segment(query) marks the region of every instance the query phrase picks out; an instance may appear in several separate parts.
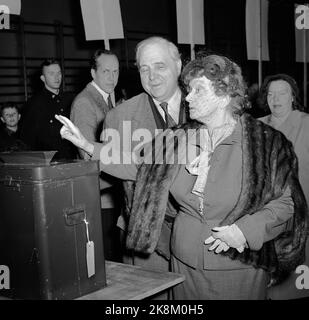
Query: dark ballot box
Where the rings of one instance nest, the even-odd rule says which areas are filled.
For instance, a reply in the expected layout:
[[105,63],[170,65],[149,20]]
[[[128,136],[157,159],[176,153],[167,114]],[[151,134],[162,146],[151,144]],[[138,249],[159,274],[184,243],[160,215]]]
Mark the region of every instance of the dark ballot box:
[[0,289],[0,295],[15,299],[72,299],[94,291],[106,286],[105,261],[104,257],[99,188],[99,173],[97,161],[84,161],[80,160],[64,163],[58,162],[50,163],[50,159],[54,153],[42,152],[16,152],[12,153],[0,153],[0,159],[5,162],[0,164],[0,265],[8,266],[10,273],[10,289]]

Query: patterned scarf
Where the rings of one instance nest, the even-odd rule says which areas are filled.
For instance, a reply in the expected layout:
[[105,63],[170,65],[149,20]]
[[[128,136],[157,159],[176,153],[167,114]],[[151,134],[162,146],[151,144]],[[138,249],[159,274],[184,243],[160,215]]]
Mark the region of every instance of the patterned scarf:
[[199,212],[202,216],[203,213],[204,191],[207,180],[208,172],[210,168],[209,164],[211,156],[217,146],[226,138],[231,135],[234,129],[236,124],[236,120],[230,123],[227,123],[219,127],[213,129],[211,133],[206,129],[200,129],[201,147],[202,151],[190,164],[186,165],[186,168],[191,175],[197,175],[196,181],[191,192],[199,197]]

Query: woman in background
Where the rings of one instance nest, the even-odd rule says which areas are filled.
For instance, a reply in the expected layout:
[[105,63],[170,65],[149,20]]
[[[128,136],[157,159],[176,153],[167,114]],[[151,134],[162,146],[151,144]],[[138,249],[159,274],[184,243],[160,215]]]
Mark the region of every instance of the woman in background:
[[[296,81],[288,75],[284,74],[277,74],[266,77],[261,88],[260,95],[260,99],[263,107],[271,113],[260,120],[283,133],[292,143],[296,154],[298,158],[299,171],[299,179],[308,204],[309,202],[309,115],[304,112],[304,108],[299,101],[299,90]],[[269,297],[272,299],[291,299],[309,296],[308,290],[298,290],[295,285],[298,275],[293,273],[282,285],[269,289]],[[304,264],[309,268],[309,243],[307,240],[306,251],[306,260]]]

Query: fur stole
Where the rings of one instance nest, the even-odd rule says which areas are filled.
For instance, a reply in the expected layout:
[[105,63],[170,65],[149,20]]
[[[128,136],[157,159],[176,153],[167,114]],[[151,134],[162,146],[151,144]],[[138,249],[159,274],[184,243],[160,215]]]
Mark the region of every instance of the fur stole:
[[[237,203],[233,209],[219,225],[230,225],[246,214],[253,214],[262,209],[268,202],[281,196],[289,185],[294,205],[294,214],[290,222],[291,227],[273,240],[266,242],[259,251],[253,251],[246,248],[243,253],[239,253],[236,249],[230,248],[227,252],[223,253],[233,259],[238,259],[245,263],[264,269],[270,273],[272,284],[280,282],[293,270],[305,260],[305,246],[308,229],[308,213],[306,201],[298,179],[298,166],[297,159],[290,142],[279,132],[246,114],[240,118],[242,129],[242,166],[243,170],[241,191]],[[174,129],[177,137],[177,143],[159,145],[152,156],[154,161],[163,151],[166,157],[161,165],[157,160],[151,164],[143,164],[139,167],[132,209],[129,224],[127,240],[127,248],[146,253],[153,253],[159,238],[167,204],[170,187],[179,170],[181,165],[168,164],[170,159],[182,153],[185,148],[183,140],[189,129],[199,129],[202,125],[196,122],[191,122]],[[168,140],[168,130],[163,133]]]

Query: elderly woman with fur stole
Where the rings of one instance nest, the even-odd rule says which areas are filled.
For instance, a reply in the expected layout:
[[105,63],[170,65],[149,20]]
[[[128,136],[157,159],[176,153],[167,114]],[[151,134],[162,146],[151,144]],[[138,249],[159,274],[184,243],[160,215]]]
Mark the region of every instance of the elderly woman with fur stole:
[[[171,245],[173,271],[184,274],[187,280],[174,288],[174,299],[265,299],[267,285],[276,285],[304,261],[304,251],[308,226],[306,201],[297,177],[297,160],[290,142],[278,131],[244,113],[246,88],[239,66],[222,55],[202,56],[186,65],[182,73],[182,78],[189,91],[186,98],[190,105],[190,115],[192,122],[166,130],[155,138],[152,144],[144,146],[143,161],[140,165],[123,165],[123,172],[128,171],[128,177],[136,177],[136,184],[133,207],[131,212],[127,240],[128,248],[150,254],[155,249],[160,233],[169,195],[173,197],[178,208],[174,221]],[[67,119],[59,118],[64,125],[61,131],[62,136],[92,153],[96,147],[85,141],[78,130]],[[102,165],[103,170],[110,165]]]

